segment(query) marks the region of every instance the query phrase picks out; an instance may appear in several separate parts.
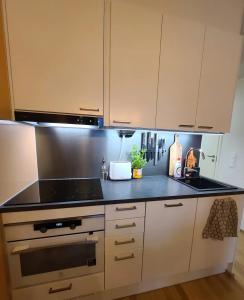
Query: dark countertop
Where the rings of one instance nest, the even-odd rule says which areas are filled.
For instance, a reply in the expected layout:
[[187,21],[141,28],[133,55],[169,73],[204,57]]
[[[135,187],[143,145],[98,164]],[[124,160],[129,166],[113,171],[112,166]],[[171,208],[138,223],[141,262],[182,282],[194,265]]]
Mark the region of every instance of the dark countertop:
[[[120,203],[141,202],[147,201],[176,199],[193,198],[227,195],[244,194],[244,189],[239,188],[226,190],[210,191],[197,191],[164,175],[159,175],[157,176],[146,176],[139,180],[117,181],[105,181],[101,180],[103,195],[103,199],[75,201],[49,203],[38,203],[38,200],[34,201],[37,204],[13,205],[8,205],[8,202],[16,197],[20,197],[27,193],[30,187],[21,192],[16,196],[4,204],[0,206],[0,213],[8,212],[21,211],[46,209],[55,208],[75,207],[96,205],[100,205]],[[36,194],[37,199],[38,199],[38,195]]]

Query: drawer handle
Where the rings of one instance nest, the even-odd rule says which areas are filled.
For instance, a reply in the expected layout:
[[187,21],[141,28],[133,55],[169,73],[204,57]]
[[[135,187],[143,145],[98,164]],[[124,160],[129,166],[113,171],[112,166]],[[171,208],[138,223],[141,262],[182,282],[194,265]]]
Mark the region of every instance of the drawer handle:
[[189,124],[182,124],[178,125],[178,127],[185,128],[191,128],[195,127],[195,125]]
[[201,125],[197,127],[200,129],[213,129],[215,127],[211,126],[201,126]]
[[116,211],[126,211],[131,210],[135,210],[138,208],[136,206],[132,206],[130,207],[123,207],[119,208],[121,207],[116,207]]
[[120,225],[116,224],[115,227],[116,229],[120,229],[127,228],[136,227],[136,223],[134,222],[130,224]]
[[180,207],[184,205],[181,203],[177,203],[179,204],[165,204],[163,205],[167,208],[174,207]]
[[83,111],[90,111],[99,112],[99,108],[86,108],[80,107],[80,110]]
[[60,292],[67,291],[72,289],[72,283],[70,283],[69,286],[62,288],[56,289],[50,288],[49,290],[49,294],[59,293]]
[[113,123],[118,124],[131,124],[131,122],[129,121],[123,121],[113,120]]
[[81,298],[84,298],[90,296],[95,295],[95,293],[88,293],[90,294],[86,294],[79,296],[79,300]]
[[120,257],[115,256],[114,259],[115,261],[119,261],[131,259],[135,258],[135,256],[133,252],[132,254],[128,256]]
[[113,243],[117,246],[118,245],[122,245],[126,244],[135,243],[135,239],[133,237],[131,240],[121,241],[117,241],[117,240]]

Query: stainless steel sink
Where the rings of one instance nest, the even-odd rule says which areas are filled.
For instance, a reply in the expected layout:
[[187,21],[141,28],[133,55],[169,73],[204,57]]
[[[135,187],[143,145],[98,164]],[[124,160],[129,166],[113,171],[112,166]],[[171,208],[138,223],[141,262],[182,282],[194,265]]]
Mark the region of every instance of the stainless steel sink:
[[175,179],[175,180],[192,188],[199,191],[207,191],[224,190],[237,189],[237,187],[236,187],[219,182],[216,181],[205,177],[195,177],[190,178],[181,178]]

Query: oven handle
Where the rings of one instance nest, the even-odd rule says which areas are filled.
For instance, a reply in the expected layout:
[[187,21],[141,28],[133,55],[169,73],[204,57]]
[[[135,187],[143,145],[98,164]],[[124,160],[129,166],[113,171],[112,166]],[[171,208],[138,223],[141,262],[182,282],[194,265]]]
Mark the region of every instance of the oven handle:
[[49,294],[59,293],[60,292],[67,291],[72,289],[72,283],[70,283],[69,286],[62,288],[56,289],[50,288],[49,290]]
[[12,255],[31,252],[38,250],[40,250],[50,248],[54,248],[60,246],[71,245],[87,244],[91,244],[95,243],[95,244],[99,242],[99,240],[98,236],[87,236],[86,239],[78,242],[69,243],[54,245],[50,246],[36,247],[30,247],[30,245],[28,244],[26,244],[14,247],[11,252]]
[[11,254],[19,254],[25,252],[30,249],[30,247],[27,243],[26,245],[17,246],[12,249]]

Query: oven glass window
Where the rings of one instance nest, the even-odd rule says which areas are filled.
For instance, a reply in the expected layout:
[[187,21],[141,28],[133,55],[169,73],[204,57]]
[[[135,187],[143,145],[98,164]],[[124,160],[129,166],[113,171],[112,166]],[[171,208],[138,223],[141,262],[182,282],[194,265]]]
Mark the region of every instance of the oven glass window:
[[84,242],[71,245],[71,244],[44,248],[34,249],[30,251],[20,254],[20,260],[22,276],[26,276],[33,275],[55,271],[71,268],[86,266],[92,266],[96,265],[96,243],[86,243]]

